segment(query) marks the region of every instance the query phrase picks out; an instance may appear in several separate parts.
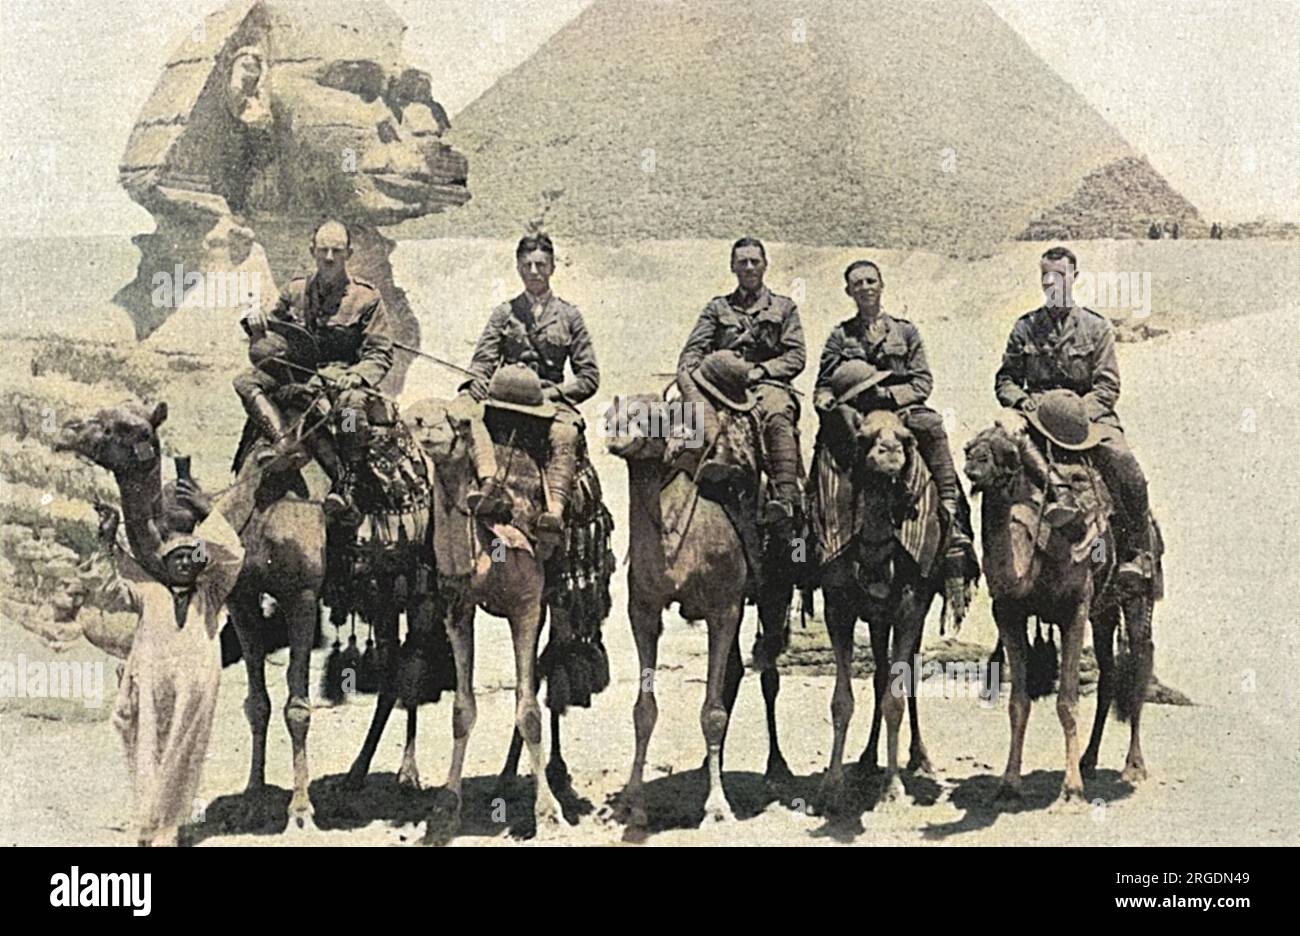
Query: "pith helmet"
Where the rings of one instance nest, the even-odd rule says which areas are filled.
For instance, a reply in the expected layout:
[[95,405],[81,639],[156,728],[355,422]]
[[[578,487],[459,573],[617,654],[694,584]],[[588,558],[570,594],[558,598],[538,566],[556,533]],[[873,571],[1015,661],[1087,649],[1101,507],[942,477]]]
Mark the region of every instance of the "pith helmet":
[[1064,449],[1075,451],[1081,451],[1094,447],[1103,438],[1103,430],[1089,419],[1084,399],[1069,389],[1062,388],[1046,391],[1039,397],[1037,407],[1024,414],[1027,420],[1050,441]]
[[554,404],[546,401],[540,379],[533,370],[522,364],[511,364],[499,368],[492,376],[485,405],[496,409],[520,412],[544,418],[553,418],[558,410]]

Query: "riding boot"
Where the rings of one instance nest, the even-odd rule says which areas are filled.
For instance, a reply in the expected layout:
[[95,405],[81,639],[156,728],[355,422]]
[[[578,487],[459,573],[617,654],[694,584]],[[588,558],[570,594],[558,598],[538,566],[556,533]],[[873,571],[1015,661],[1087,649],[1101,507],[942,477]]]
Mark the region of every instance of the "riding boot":
[[1093,450],[1093,459],[1114,499],[1113,521],[1119,565],[1116,571],[1117,581],[1124,590],[1139,591],[1146,587],[1153,574],[1154,561],[1152,555],[1147,484],[1138,462],[1121,438],[1104,441]]
[[536,532],[539,538],[557,545],[563,540],[565,510],[570,502],[572,488],[577,468],[577,452],[578,428],[557,420],[552,422],[549,457],[545,470],[547,501],[547,511],[539,516],[536,523]]
[[1113,525],[1117,553],[1121,561],[1116,570],[1116,579],[1122,590],[1136,592],[1146,587],[1153,574],[1153,564],[1149,517],[1145,516],[1138,518],[1119,516],[1126,511],[1122,508],[1115,512]]
[[334,440],[325,426],[320,425],[303,437],[303,441],[317,463],[331,481],[331,488],[322,505],[326,515],[332,519],[340,518],[351,510],[352,505],[346,493],[343,463]]
[[498,468],[495,455],[495,447],[481,413],[477,416],[468,418],[465,424],[469,456],[479,487],[467,495],[467,505],[473,515],[489,523],[509,523],[513,516],[513,503],[497,479]]
[[272,443],[271,447],[260,449],[255,457],[255,464],[263,471],[281,471],[296,467],[293,463],[295,455],[301,455],[301,449],[296,438],[291,435],[282,413],[265,393],[257,392],[242,398],[249,418],[261,435]]
[[970,544],[970,539],[959,523],[961,491],[943,423],[940,415],[927,410],[919,412],[907,421],[916,438],[919,451],[935,482],[939,499],[949,518],[949,550],[961,550]]
[[800,498],[798,479],[799,473],[799,454],[793,424],[790,420],[781,416],[767,419],[764,429],[766,460],[765,467],[774,493],[765,506],[762,520],[765,525],[771,525],[774,537],[789,539],[794,533],[794,512]]

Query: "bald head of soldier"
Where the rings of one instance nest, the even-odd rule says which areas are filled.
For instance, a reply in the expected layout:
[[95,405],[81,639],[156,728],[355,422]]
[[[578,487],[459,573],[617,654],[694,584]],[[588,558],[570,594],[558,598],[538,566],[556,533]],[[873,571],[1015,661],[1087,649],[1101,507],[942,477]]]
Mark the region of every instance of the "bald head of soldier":
[[347,261],[351,258],[350,232],[344,224],[330,218],[321,223],[313,232],[310,245],[312,254],[317,266],[317,279],[327,285],[340,285],[348,279]]

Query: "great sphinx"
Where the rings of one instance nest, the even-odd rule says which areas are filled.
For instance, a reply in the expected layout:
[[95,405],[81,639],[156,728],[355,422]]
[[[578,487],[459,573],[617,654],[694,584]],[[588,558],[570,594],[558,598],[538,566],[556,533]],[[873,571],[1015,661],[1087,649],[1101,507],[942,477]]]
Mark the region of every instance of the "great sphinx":
[[[440,140],[450,121],[433,95],[428,74],[405,64],[400,51],[405,25],[385,4],[336,0],[236,0],[205,19],[176,49],[135,124],[118,172],[122,186],[155,218],[156,230],[133,239],[142,254],[136,278],[116,294],[115,301],[130,313],[139,340],[156,332],[185,300],[195,306],[196,290],[206,289],[205,314],[215,305],[231,311],[252,301],[269,307],[288,279],[307,270],[307,240],[316,223],[326,214],[349,223],[353,236],[352,272],[379,288],[396,326],[395,340],[416,347],[420,329],[402,290],[393,281],[389,256],[395,244],[380,228],[467,202],[467,160]],[[411,356],[399,354],[385,386],[399,388]],[[212,290],[213,279],[231,288]],[[222,328],[235,341],[240,332]]]

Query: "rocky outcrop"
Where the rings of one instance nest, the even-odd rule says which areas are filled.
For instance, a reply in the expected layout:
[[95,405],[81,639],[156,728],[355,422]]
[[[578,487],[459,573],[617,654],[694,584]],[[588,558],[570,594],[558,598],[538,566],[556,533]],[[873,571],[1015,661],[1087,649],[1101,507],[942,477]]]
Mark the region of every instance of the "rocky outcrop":
[[[466,203],[467,159],[440,140],[449,124],[426,73],[405,65],[400,52],[404,24],[382,3],[332,1],[236,0],[198,25],[172,56],[135,125],[120,165],[120,184],[156,218],[156,231],[134,239],[142,254],[136,279],[117,294],[116,301],[130,312],[139,339],[155,334],[181,308],[186,322],[164,341],[182,347],[201,331],[226,333],[238,310],[252,302],[269,308],[289,278],[310,271],[309,236],[322,217],[335,217],[353,228],[354,274],[372,282],[382,292],[403,341],[418,344],[418,326],[401,289],[393,283],[389,257],[394,245],[379,228]],[[391,383],[399,386],[404,362],[400,358]]]

